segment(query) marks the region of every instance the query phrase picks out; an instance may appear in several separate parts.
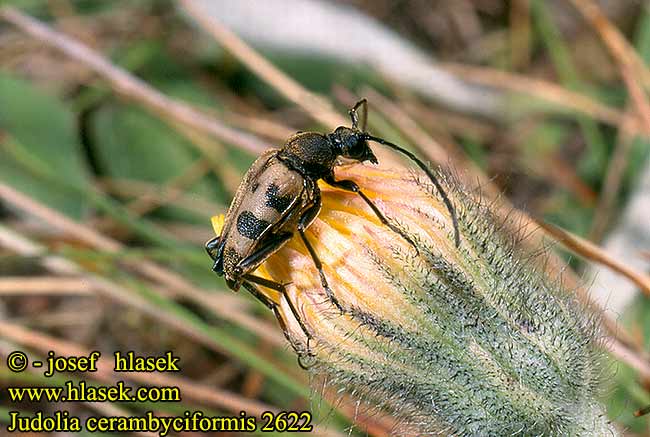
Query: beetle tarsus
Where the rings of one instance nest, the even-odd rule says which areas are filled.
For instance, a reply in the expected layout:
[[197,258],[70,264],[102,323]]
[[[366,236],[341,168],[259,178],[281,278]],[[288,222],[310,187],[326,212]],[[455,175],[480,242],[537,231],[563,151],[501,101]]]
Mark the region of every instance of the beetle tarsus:
[[[298,353],[297,358],[297,362],[300,367],[305,370],[309,370],[316,364],[315,355],[309,352],[305,353]],[[309,361],[305,361],[306,356],[307,358],[311,358],[311,360]]]

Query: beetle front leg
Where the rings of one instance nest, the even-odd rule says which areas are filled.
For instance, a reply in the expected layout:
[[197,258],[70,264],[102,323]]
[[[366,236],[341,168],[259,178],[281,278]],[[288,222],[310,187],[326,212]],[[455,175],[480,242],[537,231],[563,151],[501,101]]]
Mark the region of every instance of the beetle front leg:
[[344,180],[336,181],[332,173],[331,174],[322,179],[328,184],[335,187],[358,194],[372,210],[382,223],[396,233],[403,237],[416,251],[419,255],[419,250],[417,246],[410,236],[405,233],[399,228],[391,223],[371,200],[360,188],[357,183],[351,180]]

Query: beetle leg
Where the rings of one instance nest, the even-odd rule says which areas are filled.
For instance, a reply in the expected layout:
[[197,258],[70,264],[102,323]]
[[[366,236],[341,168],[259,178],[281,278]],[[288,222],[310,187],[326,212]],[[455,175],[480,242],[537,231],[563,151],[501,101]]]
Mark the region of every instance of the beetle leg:
[[[259,250],[239,262],[236,268],[243,279],[250,282],[275,290],[283,294],[287,301],[291,311],[308,339],[308,344],[312,337],[302,321],[293,303],[289,297],[283,284],[254,275],[250,273],[245,273],[253,270],[262,262],[286,243],[294,235],[290,232],[286,232],[270,237]],[[260,298],[261,293],[256,289],[255,297]],[[268,300],[259,299],[268,306]]]
[[223,274],[223,258],[222,256],[223,242],[220,241],[220,236],[218,236],[213,238],[206,243],[205,248],[208,254],[214,262],[212,270],[220,276],[224,275]]
[[411,237],[406,234],[399,228],[391,223],[364,192],[360,188],[356,182],[349,180],[341,180],[339,181],[335,180],[332,173],[324,178],[324,181],[330,185],[348,191],[358,194],[373,211],[383,224],[404,238],[416,251],[419,255],[419,249]]
[[316,203],[304,212],[300,219],[297,227],[300,235],[319,273],[321,283],[326,292],[327,296],[334,305],[339,309],[341,313],[344,313],[345,311],[329,286],[328,282],[324,273],[322,264],[311,244],[305,234],[305,230],[318,214],[321,208],[320,195],[319,193],[315,200]]
[[261,302],[267,307],[275,312],[277,304],[260,291],[255,285],[249,282],[242,282],[242,286],[256,298]]
[[252,271],[265,260],[284,245],[287,241],[291,239],[293,235],[291,232],[284,232],[269,237],[258,250],[240,261],[235,268],[239,275],[248,273]]
[[327,296],[332,303],[337,307],[342,314],[346,312],[335,296],[328,283],[323,270],[322,264],[311,244],[306,237],[305,232],[299,229],[299,233],[305,245],[308,250],[313,261],[319,273],[321,283],[326,292]]
[[[293,303],[287,293],[285,285],[274,281],[251,274],[247,274],[242,277],[246,281],[266,287],[279,292],[284,295],[287,302],[294,317],[297,321],[308,339],[307,343],[309,346],[309,340],[313,338],[307,329]],[[273,305],[277,305],[274,302]]]
[[[285,337],[293,347],[293,343],[289,334],[287,327],[278,310],[278,305],[261,292],[253,283],[245,281],[242,284],[249,292],[267,307],[272,310],[282,330]],[[302,360],[303,358],[303,351],[298,350],[294,348],[298,354],[298,363],[302,368],[307,370],[308,368]],[[313,356],[310,350],[309,341],[311,340],[311,336],[305,331],[307,338],[307,349],[306,356]]]
[[216,236],[210,240],[205,244],[205,248],[208,254],[214,262],[217,258],[217,253],[218,249],[220,236]]

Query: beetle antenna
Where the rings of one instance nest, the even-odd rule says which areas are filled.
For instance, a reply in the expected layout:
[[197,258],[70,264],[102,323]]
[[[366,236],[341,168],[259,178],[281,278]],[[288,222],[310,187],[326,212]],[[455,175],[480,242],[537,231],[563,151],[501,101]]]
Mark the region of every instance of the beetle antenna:
[[[357,129],[365,133],[367,122],[368,108],[367,99],[363,98],[357,102],[353,108],[348,112],[351,118],[352,124],[353,129]],[[361,128],[359,129],[359,120],[358,109],[363,106],[363,114],[361,120]]]
[[456,211],[448,196],[439,182],[433,173],[425,163],[421,161],[418,157],[409,151],[395,144],[378,137],[375,137],[366,133],[365,135],[366,139],[376,142],[389,147],[407,156],[419,166],[423,170],[434,185],[441,196],[443,201],[449,212],[451,217],[454,229],[454,239],[456,247],[460,247],[460,238]]

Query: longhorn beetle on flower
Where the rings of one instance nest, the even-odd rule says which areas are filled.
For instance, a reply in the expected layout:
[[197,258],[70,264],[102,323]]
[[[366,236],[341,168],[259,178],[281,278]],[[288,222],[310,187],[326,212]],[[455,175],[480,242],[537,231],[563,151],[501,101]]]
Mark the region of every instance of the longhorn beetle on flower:
[[[331,186],[358,194],[384,225],[401,236],[418,251],[415,242],[398,227],[391,223],[353,180],[336,180],[333,171],[339,156],[360,162],[369,161],[377,165],[377,159],[368,145],[369,140],[389,147],[405,155],[413,161],[424,171],[439,193],[452,218],[455,244],[459,247],[460,241],[456,213],[452,203],[429,167],[410,152],[397,145],[365,132],[367,115],[367,101],[363,98],[349,112],[352,123],[351,128],[341,126],[328,135],[312,132],[299,132],[290,137],[281,149],[271,149],[263,153],[252,165],[245,175],[227,212],[221,234],[206,243],[206,250],[214,262],[213,269],[219,276],[224,276],[227,284],[231,289],[237,291],[242,285],[274,312],[286,333],[283,320],[279,317],[277,305],[259,290],[258,285],[283,293],[292,312],[308,339],[312,338],[286,292],[285,285],[253,274],[263,262],[287,243],[297,230],[319,273],[321,284],[332,303],[344,314],[345,310],[332,291],[323,270],[321,261],[304,232],[318,215],[321,208],[321,196],[317,181],[321,179]],[[359,129],[359,107],[363,107],[362,125]]]

